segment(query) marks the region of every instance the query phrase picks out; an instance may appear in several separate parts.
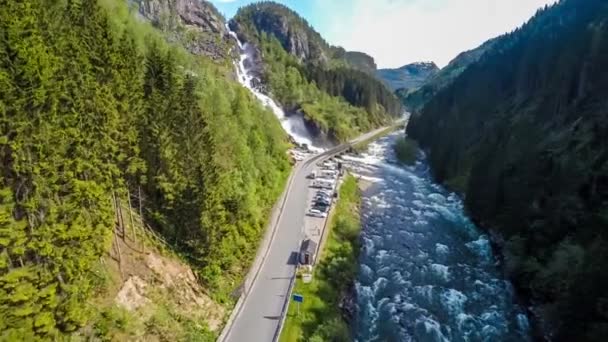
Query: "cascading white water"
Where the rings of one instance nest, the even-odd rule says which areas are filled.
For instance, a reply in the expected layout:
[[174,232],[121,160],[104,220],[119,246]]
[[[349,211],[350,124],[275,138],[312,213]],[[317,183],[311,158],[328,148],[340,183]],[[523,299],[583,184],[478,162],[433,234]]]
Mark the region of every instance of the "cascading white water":
[[230,29],[228,23],[226,27],[229,33],[237,42],[240,54],[239,61],[235,65],[239,82],[245,87],[250,90],[255,97],[264,105],[271,109],[280,122],[283,128],[298,145],[307,145],[311,151],[320,152],[322,149],[313,145],[313,140],[301,116],[295,115],[290,117],[286,116],[284,110],[271,98],[257,89],[253,83],[254,77],[247,68],[245,61],[251,56],[248,52],[248,43],[242,44],[236,33]]

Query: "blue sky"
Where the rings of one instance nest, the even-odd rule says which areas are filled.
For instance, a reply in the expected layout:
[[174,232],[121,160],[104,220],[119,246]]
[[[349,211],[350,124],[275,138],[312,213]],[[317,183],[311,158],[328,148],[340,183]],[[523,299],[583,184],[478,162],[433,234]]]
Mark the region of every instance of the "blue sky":
[[[476,47],[488,39],[512,30],[522,24],[535,13],[538,8],[555,2],[555,0],[278,0],[303,16],[330,44],[342,46],[348,50],[363,51],[373,56],[380,67],[398,67],[405,64],[418,61],[435,61],[441,68],[460,52]],[[254,0],[211,0],[227,18],[232,17],[241,6],[254,2]]]

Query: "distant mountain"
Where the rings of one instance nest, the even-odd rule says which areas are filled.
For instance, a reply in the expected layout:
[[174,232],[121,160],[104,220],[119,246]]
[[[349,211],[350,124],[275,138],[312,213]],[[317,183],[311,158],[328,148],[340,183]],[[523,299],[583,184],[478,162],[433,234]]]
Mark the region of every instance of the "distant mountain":
[[435,177],[465,196],[465,204],[474,220],[490,230],[490,234],[503,251],[505,268],[521,293],[527,295],[538,319],[534,320],[537,340],[570,341],[605,341],[608,334],[608,126],[608,3],[604,0],[561,0],[554,5],[541,10],[524,26],[493,41],[487,51],[469,57],[475,61],[462,71],[452,63],[453,73],[461,74],[442,86],[420,112],[412,115],[407,131],[425,149]]
[[330,45],[309,23],[296,12],[286,6],[270,1],[264,1],[246,6],[240,9],[235,17],[230,23],[232,27],[238,34],[240,39],[244,41],[258,41],[262,35],[272,36],[278,40],[286,51],[301,61],[317,63],[340,63],[364,71],[372,72],[376,70],[376,65],[373,57],[359,51],[347,51],[342,47]]
[[391,89],[395,91],[399,89],[414,89],[422,86],[427,79],[437,73],[440,69],[432,62],[419,62],[415,63],[409,64],[396,69],[380,69],[376,71],[377,76],[387,84]]
[[256,63],[261,65],[260,77],[270,92],[288,112],[302,114],[312,130],[325,134],[332,140],[339,141],[387,122],[393,116],[399,115],[403,109],[399,99],[380,81],[374,75],[376,64],[372,57],[362,52],[350,52],[340,47],[332,46],[300,16],[286,6],[268,1],[241,7],[229,24],[231,29],[236,32],[240,40],[255,47]]
[[471,64],[475,62],[487,51],[494,45],[496,39],[492,39],[487,41],[477,48],[467,51],[461,53],[455,58],[445,67],[429,76],[423,83],[422,86],[416,89],[402,89],[397,91],[397,96],[399,96],[408,110],[413,111],[418,111],[440,90],[453,82],[455,78],[459,75]]

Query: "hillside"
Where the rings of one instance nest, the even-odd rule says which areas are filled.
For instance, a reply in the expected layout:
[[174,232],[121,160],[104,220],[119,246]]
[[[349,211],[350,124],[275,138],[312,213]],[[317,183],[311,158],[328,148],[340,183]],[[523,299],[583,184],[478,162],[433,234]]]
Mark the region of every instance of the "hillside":
[[497,38],[487,41],[478,47],[474,49],[467,51],[461,53],[451,61],[443,68],[433,73],[420,84],[418,88],[410,89],[397,89],[396,94],[402,101],[407,109],[412,112],[421,110],[427,102],[435,96],[440,90],[449,85],[470,65],[480,59],[485,52],[492,48]]
[[520,291],[528,296],[535,310],[537,338],[546,333],[557,341],[603,341],[608,334],[608,275],[604,268],[608,261],[606,228],[608,224],[608,130],[606,90],[608,83],[608,4],[601,0],[562,0],[558,4],[540,11],[524,26],[497,40],[486,53],[434,96],[419,114],[412,116],[407,132],[425,148],[436,178],[466,196],[466,206],[476,221],[491,231],[494,240],[503,251],[505,266]]
[[435,75],[440,69],[432,62],[419,62],[402,66],[402,67],[394,69],[380,69],[376,71],[376,75],[388,85],[394,91],[401,89],[404,91],[412,91],[423,85],[427,79]]
[[341,48],[331,46],[300,16],[285,6],[272,2],[261,2],[242,7],[231,21],[230,26],[237,34],[239,39],[256,47],[262,66],[262,82],[287,111],[304,117],[318,131],[329,136],[332,140],[343,141],[360,133],[382,125],[401,113],[401,104],[394,94],[370,74],[370,69],[376,66],[372,58],[362,53],[348,52]]
[[[252,260],[270,210],[282,190],[291,166],[287,157],[288,140],[277,119],[232,78],[234,71],[231,59],[197,52],[196,45],[184,45],[181,24],[188,23],[188,30],[218,38],[221,47],[222,32],[205,31],[209,22],[220,31],[224,24],[209,4],[200,4],[202,12],[181,12],[169,20],[180,25],[160,31],[141,18],[143,13],[153,18],[162,4],[195,5],[191,2],[147,1],[155,5],[137,15],[135,6],[121,0],[47,1],[9,1],[0,6],[0,158],[3,162],[0,171],[0,341],[68,340],[79,337],[83,340],[213,340],[219,326]],[[128,286],[142,302],[152,301],[150,310],[125,312],[127,305],[115,306],[116,290]],[[162,278],[168,275],[186,291],[183,296]],[[154,246],[133,230],[157,236]],[[138,213],[126,220],[120,212]],[[140,251],[128,256],[127,245]],[[165,265],[167,270],[156,272],[153,268]]]

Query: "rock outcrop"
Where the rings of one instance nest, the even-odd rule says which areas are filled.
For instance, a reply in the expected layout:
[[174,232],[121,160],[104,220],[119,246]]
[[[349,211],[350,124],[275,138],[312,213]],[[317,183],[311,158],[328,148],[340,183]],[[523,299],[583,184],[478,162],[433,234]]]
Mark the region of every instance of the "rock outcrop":
[[285,50],[302,61],[307,61],[326,62],[331,56],[331,48],[327,42],[302,18],[290,9],[282,5],[274,3],[259,3],[241,10],[230,24],[231,29],[237,33],[242,41],[250,41],[254,40],[255,32],[265,33],[275,37],[281,44]]
[[180,41],[192,54],[205,55],[217,61],[225,60],[230,54],[230,48],[234,43],[229,37],[224,18],[211,3],[203,0],[137,0],[133,1],[139,6],[139,12],[142,17],[152,22],[152,24],[166,33],[170,41]]

